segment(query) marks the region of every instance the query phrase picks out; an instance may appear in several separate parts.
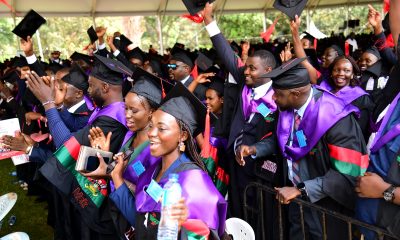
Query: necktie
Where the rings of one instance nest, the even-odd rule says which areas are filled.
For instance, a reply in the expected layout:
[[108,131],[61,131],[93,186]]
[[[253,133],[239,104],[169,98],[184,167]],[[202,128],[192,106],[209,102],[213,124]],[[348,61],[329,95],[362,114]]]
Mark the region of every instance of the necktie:
[[[299,165],[298,161],[293,161],[292,164],[292,170],[293,182],[295,186],[301,182],[300,176],[300,172]],[[295,136],[295,133],[298,129],[301,119],[301,118],[296,111],[294,119],[293,136]]]

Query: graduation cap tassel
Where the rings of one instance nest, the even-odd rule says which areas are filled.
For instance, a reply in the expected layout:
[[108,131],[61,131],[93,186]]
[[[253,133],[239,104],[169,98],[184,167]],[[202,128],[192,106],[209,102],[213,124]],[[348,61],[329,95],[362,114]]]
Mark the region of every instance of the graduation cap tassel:
[[315,37],[314,42],[314,49],[316,50],[317,49],[317,45],[318,41]]
[[197,78],[199,74],[198,73],[198,68],[197,64],[195,64],[191,73],[192,76],[195,80]]
[[166,96],[165,90],[163,85],[163,81],[160,77],[161,88],[162,94],[162,98],[163,100]]
[[349,47],[349,43],[347,42],[345,42],[345,55],[348,56],[350,55]]
[[195,15],[185,14],[181,16],[184,18],[186,18],[194,22],[195,23],[202,23],[204,19],[203,17],[197,14]]
[[268,30],[260,34],[262,38],[263,38],[265,42],[269,42],[271,36],[275,29],[275,27],[280,17],[280,14],[279,16],[275,18],[274,23],[273,21],[272,25],[267,29]]
[[8,0],[0,0],[0,3],[3,3],[6,7],[10,9],[11,12],[15,13],[15,11],[13,7],[6,1]]
[[201,152],[201,156],[204,158],[209,158],[210,156],[211,145],[210,144],[210,132],[211,134],[210,119],[209,110],[207,110],[207,112],[205,122],[204,140]]
[[390,9],[390,0],[384,0],[383,5],[383,9],[384,13],[388,13]]

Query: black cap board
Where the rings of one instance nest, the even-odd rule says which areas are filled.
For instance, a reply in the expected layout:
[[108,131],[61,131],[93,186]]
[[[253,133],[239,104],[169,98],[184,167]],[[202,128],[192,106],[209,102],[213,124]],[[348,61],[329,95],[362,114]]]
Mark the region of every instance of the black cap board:
[[314,44],[314,40],[317,38],[315,37],[311,34],[308,32],[304,32],[305,36],[304,34],[303,39],[306,39],[310,41],[312,45]]
[[90,65],[92,65],[94,62],[93,56],[91,56],[77,52],[74,52],[70,57],[71,60],[76,61],[81,60],[85,62]]
[[19,78],[19,76],[16,71],[17,70],[12,70],[14,71],[11,71],[6,74],[2,77],[2,80],[6,82],[12,83],[16,82]]
[[195,15],[199,12],[203,10],[207,2],[211,3],[215,1],[216,0],[182,0],[185,6],[191,15]]
[[186,50],[176,47],[175,49],[175,46],[172,50],[173,53],[172,54],[171,60],[179,61],[186,64],[187,65],[191,68],[193,68],[194,64],[191,58],[190,59],[191,53]]
[[374,55],[379,59],[381,59],[381,56],[378,49],[374,46],[372,47],[370,47],[365,50],[365,52],[366,52],[370,53]]
[[300,63],[307,58],[295,58],[268,73],[263,75],[262,77],[267,78],[267,77],[271,78],[273,82],[272,87],[276,89],[292,89],[302,87],[310,84],[310,78],[307,70]]
[[21,56],[22,57],[16,57],[14,62],[13,67],[22,67],[27,66],[29,65],[25,57]]
[[34,10],[30,10],[25,16],[21,22],[14,28],[12,32],[18,36],[26,41],[28,36],[32,36],[40,27],[42,24],[46,23],[46,20],[36,12]]
[[113,59],[103,57],[99,55],[95,54],[96,61],[92,71],[90,75],[100,80],[113,85],[120,85],[122,84],[124,79],[124,75],[128,76],[132,76],[132,71],[120,62]]
[[343,50],[342,49],[342,48],[335,44],[334,44],[330,46],[332,48],[337,52],[338,56],[343,56],[344,54]]
[[213,61],[205,55],[199,51],[198,56],[195,61],[195,62],[199,69],[203,70],[201,71],[206,71],[208,69],[213,65]]
[[134,88],[138,81],[145,80],[148,82],[150,82],[157,87],[160,91],[160,100],[158,101],[154,101],[153,99],[154,102],[160,104],[164,94],[165,95],[166,94],[175,86],[169,82],[158,77],[150,73],[139,67],[137,67],[133,73],[132,76],[135,82]]
[[[177,119],[181,121],[188,127],[190,132],[194,136],[203,131],[205,126],[205,121],[207,113],[207,109],[205,105],[195,96],[182,84],[178,81],[176,84],[163,101],[163,102],[160,108],[163,111],[173,116]],[[210,113],[210,119],[211,123],[217,119],[213,113]]]
[[287,15],[291,20],[294,20],[296,15],[300,17],[301,14],[305,7],[307,3],[307,0],[275,0],[273,7]]
[[89,37],[92,44],[98,40],[98,37],[96,32],[94,28],[93,27],[92,25],[89,29],[88,27],[87,33]]
[[212,89],[216,91],[221,95],[223,96],[224,94],[224,79],[223,79],[216,75],[216,76],[210,78],[211,82],[208,87],[208,89]]
[[81,67],[77,64],[73,64],[71,69],[69,73],[62,78],[61,80],[67,83],[72,85],[78,89],[81,90],[86,93],[87,90],[89,86],[88,81],[88,77]]
[[123,52],[127,52],[128,50],[128,46],[132,44],[132,41],[125,36],[126,35],[122,35],[118,38],[120,38],[119,49],[119,50]]
[[145,58],[145,54],[139,47],[135,47],[135,48],[127,52],[126,55],[128,59],[133,59],[131,58],[137,59],[141,61],[143,63]]

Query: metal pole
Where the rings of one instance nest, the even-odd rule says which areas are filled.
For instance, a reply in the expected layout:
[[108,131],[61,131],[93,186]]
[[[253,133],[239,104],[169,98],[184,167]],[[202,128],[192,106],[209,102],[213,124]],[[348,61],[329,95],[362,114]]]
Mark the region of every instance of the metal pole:
[[160,54],[163,55],[164,53],[163,38],[162,27],[162,23],[161,18],[159,13],[157,16],[158,33],[159,43],[160,50]]
[[266,19],[267,21],[266,14],[266,9],[263,13],[263,32],[266,32],[267,27],[266,24]]
[[41,41],[40,34],[39,30],[36,31],[36,36],[37,38],[39,51],[41,58],[42,61],[44,61],[44,57],[43,52]]
[[307,32],[309,30],[310,22],[310,11],[308,7],[306,10],[306,26]]

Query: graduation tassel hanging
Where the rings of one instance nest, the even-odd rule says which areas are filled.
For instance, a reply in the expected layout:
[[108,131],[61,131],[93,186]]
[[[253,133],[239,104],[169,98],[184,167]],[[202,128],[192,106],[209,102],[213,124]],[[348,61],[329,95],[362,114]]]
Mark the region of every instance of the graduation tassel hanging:
[[349,47],[349,43],[347,42],[345,42],[345,56],[349,56],[350,54]]
[[166,96],[165,90],[163,85],[163,81],[160,77],[161,88],[162,94],[162,98],[163,100]]
[[186,18],[194,22],[195,23],[202,23],[204,19],[201,15],[197,14],[195,15],[185,14],[181,16],[184,18]]
[[207,108],[207,113],[205,121],[205,125],[204,138],[203,144],[201,152],[201,156],[204,158],[209,158],[210,156],[210,147],[211,149],[210,140],[210,130],[211,132],[210,121],[209,111]]

